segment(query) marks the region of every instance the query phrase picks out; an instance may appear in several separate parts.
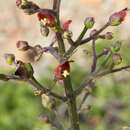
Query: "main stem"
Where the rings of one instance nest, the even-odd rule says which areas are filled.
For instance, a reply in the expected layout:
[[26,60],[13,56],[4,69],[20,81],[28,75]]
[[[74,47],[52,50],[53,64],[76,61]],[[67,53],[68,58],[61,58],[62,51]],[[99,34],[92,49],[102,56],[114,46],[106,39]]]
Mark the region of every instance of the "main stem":
[[79,126],[78,116],[77,112],[76,103],[76,98],[73,92],[73,90],[70,77],[69,75],[68,77],[64,79],[64,85],[67,98],[68,96],[68,101],[69,115],[71,122],[71,124],[72,130],[79,130],[80,129]]
[[[74,94],[71,81],[70,76],[67,76],[64,80],[64,86],[66,94],[68,101],[69,117],[70,117],[72,130],[79,130],[79,124],[77,111],[76,104],[76,98]],[[56,35],[57,39],[60,52],[61,55],[64,55],[65,51],[65,47],[63,39],[60,32],[56,32]],[[57,23],[60,27],[60,21],[59,17],[60,7],[61,0],[54,0],[53,3],[53,10],[56,11],[57,17],[56,15],[57,19]],[[60,62],[62,62],[61,60]]]
[[[60,6],[61,0],[54,0],[53,3],[53,9],[56,13],[57,25],[60,26],[60,21],[59,17],[60,11]],[[58,41],[59,50],[61,55],[63,56],[65,51],[65,47],[64,42],[62,38],[62,36],[60,32],[56,32],[56,36]]]

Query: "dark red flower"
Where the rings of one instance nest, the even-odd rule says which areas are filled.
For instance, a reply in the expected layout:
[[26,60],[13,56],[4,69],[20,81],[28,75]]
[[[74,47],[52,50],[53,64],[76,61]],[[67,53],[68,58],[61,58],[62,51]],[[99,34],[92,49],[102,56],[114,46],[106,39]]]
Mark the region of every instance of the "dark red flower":
[[115,26],[119,25],[120,24],[124,21],[127,14],[127,11],[130,9],[126,8],[122,10],[111,15],[109,19],[110,25]]
[[63,24],[61,26],[62,29],[66,31],[69,30],[69,25],[71,24],[72,20],[69,20],[67,21]]
[[43,25],[44,26],[53,27],[55,24],[55,15],[53,11],[48,9],[43,9],[39,11],[37,15],[39,20],[39,22],[40,20]]
[[56,69],[54,73],[56,79],[61,79],[65,78],[69,75],[70,71],[70,64],[68,63],[73,62],[72,60],[70,61],[65,61],[59,65]]

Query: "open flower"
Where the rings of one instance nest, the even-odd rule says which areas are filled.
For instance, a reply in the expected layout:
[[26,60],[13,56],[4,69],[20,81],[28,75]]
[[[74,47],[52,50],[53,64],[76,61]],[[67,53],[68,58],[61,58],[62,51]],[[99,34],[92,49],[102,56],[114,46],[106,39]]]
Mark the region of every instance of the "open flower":
[[130,9],[126,8],[122,10],[111,15],[109,19],[110,24],[111,26],[115,26],[119,25],[124,21],[127,14],[127,11]]
[[63,79],[67,77],[69,75],[70,71],[70,64],[68,63],[73,62],[72,60],[70,61],[65,61],[59,65],[56,69],[54,73],[56,79]]
[[43,9],[39,11],[37,15],[39,20],[43,25],[44,26],[53,27],[55,24],[55,15],[53,11],[48,9]]

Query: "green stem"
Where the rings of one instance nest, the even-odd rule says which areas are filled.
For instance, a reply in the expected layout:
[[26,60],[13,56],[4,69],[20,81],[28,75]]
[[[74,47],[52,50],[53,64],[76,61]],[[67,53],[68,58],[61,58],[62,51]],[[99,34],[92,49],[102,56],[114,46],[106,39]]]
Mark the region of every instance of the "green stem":
[[65,48],[63,39],[60,33],[58,32],[57,31],[56,36],[58,40],[58,42],[59,50],[61,55],[64,55],[65,51]]
[[86,33],[88,29],[88,27],[87,29],[85,25],[84,28],[81,33],[77,40],[76,41],[76,45],[79,45],[80,42]]
[[71,81],[70,76],[66,77],[64,80],[64,84],[66,95],[68,99],[69,114],[69,118],[70,116],[72,130],[79,130],[79,123],[77,111],[76,104],[76,98],[73,92],[72,84]]
[[112,53],[111,50],[110,50],[106,56],[103,61],[99,66],[96,71],[96,73],[98,73],[106,63],[110,57]]
[[36,77],[32,77],[31,80],[27,80],[27,82],[28,82],[33,86],[38,89],[42,90],[41,94],[46,93],[54,97],[63,101],[64,103],[67,99],[67,98],[63,96],[61,96],[53,92],[52,92],[48,89],[41,85],[35,78]]
[[73,47],[72,45],[66,53],[65,56],[67,56],[67,57],[72,54],[75,49],[79,46],[84,44],[87,43],[93,39],[105,29],[109,26],[109,23],[106,23],[103,27],[99,29],[96,33],[83,40],[82,39],[79,43],[77,42]]
[[[61,55],[64,55],[65,51],[65,47],[63,39],[61,34],[58,30],[58,32],[56,32],[57,41],[58,41],[59,50]],[[59,20],[60,6],[61,0],[54,0],[53,3],[53,10],[57,11],[56,12],[57,23],[60,28],[60,18]],[[61,30],[60,29],[60,31],[61,31]]]

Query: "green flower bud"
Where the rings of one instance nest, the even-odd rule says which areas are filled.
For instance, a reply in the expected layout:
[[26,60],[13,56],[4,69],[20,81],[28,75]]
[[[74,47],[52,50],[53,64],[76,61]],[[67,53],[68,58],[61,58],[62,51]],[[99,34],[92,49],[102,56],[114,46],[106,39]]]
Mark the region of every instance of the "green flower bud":
[[64,31],[63,36],[64,40],[65,39],[71,38],[73,34],[72,33],[71,31]]
[[112,58],[112,61],[113,65],[117,65],[121,64],[122,60],[122,56],[119,55],[121,54],[114,54]]
[[14,62],[15,64],[15,58],[14,54],[4,54],[4,56],[6,60],[7,64],[12,65]]
[[86,28],[91,29],[93,26],[95,22],[94,18],[92,17],[87,17],[84,22],[84,26],[85,24]]
[[116,41],[116,42],[112,44],[112,49],[111,47],[112,51],[113,52],[118,52],[120,50],[122,43],[122,41],[118,41],[120,40]]

